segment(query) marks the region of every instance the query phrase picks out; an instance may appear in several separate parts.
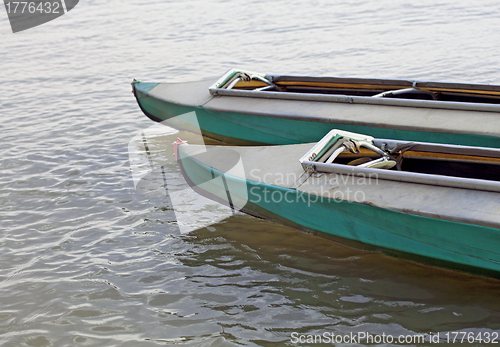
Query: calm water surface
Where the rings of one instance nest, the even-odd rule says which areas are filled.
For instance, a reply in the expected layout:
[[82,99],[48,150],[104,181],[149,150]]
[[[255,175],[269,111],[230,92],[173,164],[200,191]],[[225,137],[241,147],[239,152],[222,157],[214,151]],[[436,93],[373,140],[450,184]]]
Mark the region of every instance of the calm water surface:
[[[166,196],[140,194],[134,187],[129,161],[129,141],[153,124],[140,111],[129,88],[132,79],[171,81],[194,80],[221,74],[233,67],[272,73],[402,78],[500,84],[500,4],[496,1],[311,1],[149,1],[83,0],[70,13],[50,23],[12,35],[5,11],[0,10],[0,346],[143,346],[166,345],[199,346],[268,346],[289,345],[292,332],[308,334],[365,332],[382,335],[459,332],[489,333],[500,332],[500,281],[439,269],[376,253],[354,249],[273,223],[238,214],[226,215],[210,204],[190,211],[197,220],[220,222],[180,235]],[[175,183],[179,173],[168,145],[180,134],[161,133],[151,151],[163,160],[168,178]],[[184,206],[196,206],[196,196],[185,196]]]

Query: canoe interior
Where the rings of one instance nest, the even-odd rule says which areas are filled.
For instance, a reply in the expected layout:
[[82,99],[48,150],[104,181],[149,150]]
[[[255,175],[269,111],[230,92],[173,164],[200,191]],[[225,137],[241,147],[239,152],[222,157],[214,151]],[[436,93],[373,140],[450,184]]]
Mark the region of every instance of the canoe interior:
[[422,100],[430,100],[454,102],[475,103],[500,104],[500,86],[448,83],[414,82],[399,80],[357,79],[310,77],[282,76],[267,77],[274,83],[270,86],[259,80],[240,81],[233,86],[232,90],[258,90],[270,92],[298,93],[303,94],[324,94],[371,97],[377,96],[387,98]]

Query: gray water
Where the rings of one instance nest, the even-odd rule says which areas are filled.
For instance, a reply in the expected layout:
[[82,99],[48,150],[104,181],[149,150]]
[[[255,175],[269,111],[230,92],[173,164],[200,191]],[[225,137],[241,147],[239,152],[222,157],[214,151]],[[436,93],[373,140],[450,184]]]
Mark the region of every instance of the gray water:
[[[82,0],[71,12],[47,24],[13,35],[5,12],[0,8],[0,346],[143,346],[166,345],[197,346],[267,346],[292,345],[292,333],[311,334],[365,332],[376,335],[402,335],[465,332],[483,336],[500,331],[500,281],[450,271],[345,246],[274,223],[239,214],[221,217],[215,209],[201,208],[191,213],[218,222],[183,235],[175,232],[175,219],[165,196],[147,196],[136,191],[130,170],[128,144],[134,136],[154,124],[141,113],[130,91],[132,78],[153,81],[185,81],[220,75],[232,67],[271,73],[393,78],[500,84],[500,3],[496,1],[278,1],[150,1]],[[174,180],[180,174],[167,146],[181,133],[163,136],[164,147],[156,146],[157,155],[164,153],[166,175]]]

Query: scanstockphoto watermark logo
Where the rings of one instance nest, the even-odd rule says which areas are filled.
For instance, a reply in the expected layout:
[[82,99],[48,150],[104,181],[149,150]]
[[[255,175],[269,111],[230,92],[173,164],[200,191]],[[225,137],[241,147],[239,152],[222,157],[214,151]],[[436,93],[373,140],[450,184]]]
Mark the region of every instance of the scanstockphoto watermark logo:
[[303,334],[296,332],[292,332],[290,342],[294,345],[302,345],[306,344],[311,345],[317,344],[326,345],[356,345],[360,344],[365,345],[399,345],[410,345],[415,346],[420,345],[429,346],[441,344],[450,344],[479,345],[488,346],[492,344],[498,345],[500,343],[499,336],[499,332],[487,329],[466,331],[468,330],[457,331],[418,333],[393,335],[382,332],[381,334],[374,334],[367,332],[336,333],[327,331],[320,334]]
[[[129,159],[135,190],[144,196],[160,196],[166,199],[165,203],[174,211],[181,233],[186,233],[197,228],[208,226],[246,208],[248,203],[266,208],[274,204],[297,204],[308,207],[319,203],[362,202],[366,201],[364,187],[378,184],[378,175],[361,176],[314,173],[301,170],[294,172],[269,172],[254,165],[260,161],[253,158],[243,158],[237,148],[229,146],[205,146],[196,113],[190,112],[154,125],[137,133],[129,144]],[[169,126],[189,130],[182,140],[177,139],[178,131]],[[209,219],[202,215],[201,210],[213,211]],[[297,153],[297,165],[300,157],[303,153]]]
[[[249,172],[248,179],[258,182],[273,182],[273,185],[282,186],[288,186],[293,182],[292,186],[297,186],[298,189],[272,190],[264,185],[256,185],[249,188],[249,201],[253,203],[272,203],[277,204],[288,203],[290,204],[297,203],[311,207],[311,205],[318,203],[339,203],[344,201],[348,201],[362,203],[366,200],[366,194],[363,187],[374,185],[378,185],[378,175],[373,173],[369,174],[351,175],[346,174],[342,175],[334,173],[328,174],[316,173],[276,172],[277,173],[264,172],[258,168],[252,168]],[[296,183],[303,181],[303,186]],[[342,185],[343,189],[339,189]]]
[[4,3],[13,33],[18,32],[32,28],[48,22],[62,16],[73,9],[78,4],[79,0],[43,0],[21,1],[4,0]]

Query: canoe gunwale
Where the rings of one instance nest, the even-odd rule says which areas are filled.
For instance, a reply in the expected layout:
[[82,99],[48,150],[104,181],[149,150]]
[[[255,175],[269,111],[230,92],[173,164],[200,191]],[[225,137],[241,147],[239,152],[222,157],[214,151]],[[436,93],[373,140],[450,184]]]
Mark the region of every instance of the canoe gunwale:
[[305,101],[316,101],[354,104],[377,105],[407,107],[412,107],[438,109],[476,111],[491,112],[500,113],[500,105],[493,104],[461,102],[426,100],[397,99],[391,98],[380,98],[357,96],[351,96],[328,94],[330,95],[310,93],[312,94],[307,94],[288,92],[258,91],[210,88],[210,93],[215,96],[244,97],[267,99],[298,100]]
[[393,171],[378,169],[358,167],[332,163],[328,164],[303,160],[301,163],[305,170],[311,170],[315,172],[322,172],[342,174],[364,177],[375,177],[378,179],[421,184],[473,190],[478,190],[500,193],[500,182],[449,176],[398,171]]

